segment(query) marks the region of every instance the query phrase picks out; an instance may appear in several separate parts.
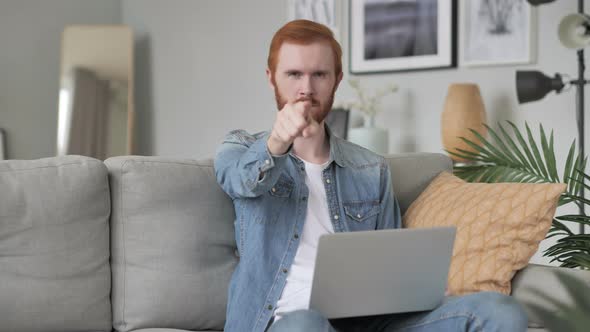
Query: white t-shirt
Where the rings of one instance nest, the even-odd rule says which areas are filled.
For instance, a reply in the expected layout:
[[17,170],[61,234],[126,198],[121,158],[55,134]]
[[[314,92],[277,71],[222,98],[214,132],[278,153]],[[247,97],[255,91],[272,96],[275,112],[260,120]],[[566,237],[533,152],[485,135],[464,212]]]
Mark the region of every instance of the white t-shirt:
[[329,165],[329,161],[321,165],[304,161],[306,173],[305,182],[309,190],[309,196],[307,206],[307,212],[299,245],[290,270],[287,276],[286,283],[281,296],[277,303],[275,311],[275,321],[279,319],[285,314],[292,311],[302,309],[308,309],[311,293],[311,289],[317,248],[320,236],[324,234],[335,233],[329,215],[326,193],[322,177],[322,171]]

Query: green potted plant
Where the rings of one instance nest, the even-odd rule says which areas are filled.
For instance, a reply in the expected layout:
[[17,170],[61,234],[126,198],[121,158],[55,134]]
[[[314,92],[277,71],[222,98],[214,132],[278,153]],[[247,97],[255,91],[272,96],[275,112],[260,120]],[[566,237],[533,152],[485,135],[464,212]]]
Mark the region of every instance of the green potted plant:
[[[547,136],[542,125],[539,126],[539,133],[540,145],[536,141],[528,124],[525,123],[526,138],[513,122],[508,122],[514,139],[505,127],[500,123],[498,132],[486,125],[491,139],[487,139],[474,130],[470,130],[479,142],[475,142],[464,137],[460,138],[477,152],[472,152],[461,149],[446,152],[469,161],[454,165],[454,174],[467,181],[474,182],[526,182],[530,183],[553,182],[562,182],[567,184],[566,192],[560,197],[559,205],[574,204],[579,207],[590,205],[590,200],[579,195],[581,188],[590,189],[584,180],[590,180],[590,176],[584,172],[587,159],[576,153],[575,141],[571,144],[563,171],[559,173],[555,157],[553,131]],[[590,225],[590,218],[584,213],[555,216],[547,238],[560,237],[555,244],[544,251],[544,256],[550,257],[552,262],[558,262],[562,267],[590,269],[590,234],[580,234],[567,227],[565,221],[581,225]]]

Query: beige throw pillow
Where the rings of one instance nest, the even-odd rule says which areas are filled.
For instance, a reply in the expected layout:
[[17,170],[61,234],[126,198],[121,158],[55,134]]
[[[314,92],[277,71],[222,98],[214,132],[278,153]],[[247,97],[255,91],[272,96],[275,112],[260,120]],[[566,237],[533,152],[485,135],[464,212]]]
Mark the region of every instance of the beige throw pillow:
[[457,231],[449,274],[448,287],[450,294],[457,295],[481,291],[495,291],[510,295],[512,278],[516,272],[526,266],[550,228],[560,195],[566,188],[566,184],[546,183],[539,184],[523,183],[469,183],[449,173],[444,172],[439,174],[410,206],[404,216],[404,228],[418,228],[444,226],[457,226]]

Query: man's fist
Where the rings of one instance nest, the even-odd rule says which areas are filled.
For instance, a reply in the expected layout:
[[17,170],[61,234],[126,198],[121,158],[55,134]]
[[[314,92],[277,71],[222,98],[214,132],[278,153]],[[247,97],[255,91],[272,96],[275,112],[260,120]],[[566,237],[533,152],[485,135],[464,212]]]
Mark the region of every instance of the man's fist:
[[286,153],[290,146],[297,137],[308,137],[314,135],[320,128],[319,124],[312,118],[311,113],[312,101],[308,99],[296,101],[295,103],[288,103],[278,112],[267,144],[271,154],[278,155]]

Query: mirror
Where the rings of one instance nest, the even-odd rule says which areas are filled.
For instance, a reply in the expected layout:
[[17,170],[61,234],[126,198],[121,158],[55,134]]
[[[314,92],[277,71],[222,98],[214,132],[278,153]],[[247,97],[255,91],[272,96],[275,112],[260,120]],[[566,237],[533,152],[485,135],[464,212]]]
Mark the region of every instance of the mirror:
[[83,155],[103,160],[113,156],[133,154],[132,132],[134,113],[132,100],[133,92],[133,39],[131,29],[126,26],[103,26],[99,25],[83,26],[67,26],[62,33],[62,45],[57,133],[57,155]]

